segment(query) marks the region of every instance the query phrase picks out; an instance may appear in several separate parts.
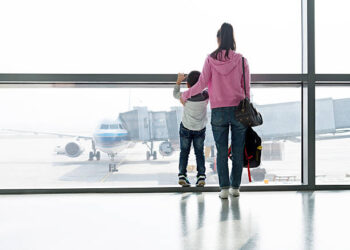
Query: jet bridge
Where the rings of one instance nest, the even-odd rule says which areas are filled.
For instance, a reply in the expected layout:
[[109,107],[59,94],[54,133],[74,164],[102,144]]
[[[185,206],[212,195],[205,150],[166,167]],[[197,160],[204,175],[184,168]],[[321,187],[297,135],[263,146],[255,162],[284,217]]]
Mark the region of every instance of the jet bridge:
[[[160,144],[159,151],[164,156],[170,155],[174,150],[179,149],[179,127],[182,117],[183,108],[181,106],[171,107],[171,111],[160,111],[156,112],[150,111],[145,107],[135,107],[133,110],[119,114],[119,118],[128,132],[131,140],[141,141],[146,144],[149,149],[147,153],[147,159],[151,158],[157,159],[157,153],[154,149],[154,141],[164,141]],[[286,102],[282,103],[260,105],[256,105],[257,110],[262,114],[264,122],[262,126],[254,128],[261,137],[264,143],[263,158],[270,160],[282,160],[283,156],[283,141],[287,140],[297,142],[301,141],[301,102]],[[339,138],[350,137],[350,118],[350,98],[334,100],[330,98],[316,100],[316,139],[335,139]],[[214,148],[215,143],[213,137],[210,123],[211,115],[210,109],[208,109],[208,120],[206,132],[205,146]]]
[[168,111],[157,111],[159,112],[148,111],[147,107],[135,107],[133,110],[119,114],[119,118],[128,132],[129,136],[131,140],[142,141],[150,150],[146,152],[146,156],[148,160],[152,157],[157,160],[157,153],[154,149],[154,142],[157,141],[164,141],[160,146],[160,153],[163,155],[170,155],[174,150],[172,146],[173,142],[175,145],[178,138],[178,125],[179,123],[177,111],[175,110],[167,112]]
[[[265,141],[289,140],[294,141],[300,141],[301,135],[301,102],[289,102],[287,103],[282,103],[263,105],[257,105],[257,110],[263,115],[264,125],[254,128],[262,138]],[[350,129],[350,98],[333,100],[332,98],[316,99],[316,129],[317,139],[322,139],[325,134],[336,134],[342,132],[347,129]]]

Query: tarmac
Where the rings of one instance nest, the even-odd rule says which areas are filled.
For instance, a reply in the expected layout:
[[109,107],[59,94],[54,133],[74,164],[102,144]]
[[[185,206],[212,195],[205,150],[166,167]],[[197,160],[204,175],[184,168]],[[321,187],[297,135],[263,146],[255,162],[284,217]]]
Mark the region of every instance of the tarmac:
[[[88,155],[91,147],[89,141],[80,141],[85,150],[78,158],[71,158],[64,155],[57,155],[54,151],[55,146],[67,144],[67,139],[56,137],[29,135],[0,134],[0,188],[46,188],[123,187],[167,187],[178,186],[177,181],[179,151],[175,151],[170,157],[162,157],[158,151],[158,160],[146,160],[147,147],[140,142],[136,142],[133,147],[126,149],[118,154],[115,160],[118,171],[109,173],[109,159],[107,155],[101,152],[101,161],[88,161]],[[350,163],[347,151],[350,146],[350,139],[340,139],[338,140],[317,141],[317,149],[322,151],[317,153],[317,170],[317,183],[350,184]],[[242,185],[264,185],[301,184],[301,143],[284,141],[282,160],[263,160],[261,167],[266,170],[265,182],[262,180],[249,183],[246,169],[244,169],[242,177]],[[208,162],[206,164],[207,186],[218,186],[218,178]],[[192,149],[189,161],[189,178],[193,186],[196,178],[195,157]],[[154,144],[157,151],[159,142]]]

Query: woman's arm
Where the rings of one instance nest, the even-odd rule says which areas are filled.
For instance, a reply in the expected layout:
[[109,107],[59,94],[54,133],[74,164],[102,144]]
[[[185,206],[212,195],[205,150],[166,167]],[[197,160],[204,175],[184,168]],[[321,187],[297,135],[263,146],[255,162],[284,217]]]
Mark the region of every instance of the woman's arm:
[[[248,62],[246,58],[244,58],[244,65],[245,73],[246,89],[246,94],[249,99],[250,99],[250,84],[251,80],[249,68]],[[241,85],[242,89],[244,89],[244,83],[243,74],[242,76]]]
[[204,64],[202,72],[196,84],[186,91],[182,93],[182,94],[181,98],[182,102],[186,102],[187,99],[202,92],[208,85],[209,80],[210,82],[211,76],[211,71],[209,61],[209,56],[208,56]]

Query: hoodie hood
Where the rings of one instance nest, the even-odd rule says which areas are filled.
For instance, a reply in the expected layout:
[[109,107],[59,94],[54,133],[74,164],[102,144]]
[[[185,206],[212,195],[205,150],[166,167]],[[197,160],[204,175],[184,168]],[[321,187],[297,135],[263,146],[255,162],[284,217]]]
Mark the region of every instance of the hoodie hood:
[[225,55],[226,51],[224,50],[220,52],[219,51],[218,57],[219,61],[213,58],[209,55],[209,60],[210,64],[213,68],[217,72],[222,75],[228,75],[230,72],[234,70],[236,66],[240,64],[241,62],[242,55],[237,53],[232,50],[229,51],[229,58],[225,58]]

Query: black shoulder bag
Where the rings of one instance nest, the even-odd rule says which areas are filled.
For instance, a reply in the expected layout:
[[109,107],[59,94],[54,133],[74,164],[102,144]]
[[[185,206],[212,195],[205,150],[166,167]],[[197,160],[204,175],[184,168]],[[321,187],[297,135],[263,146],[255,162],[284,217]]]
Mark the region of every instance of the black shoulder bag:
[[246,92],[245,68],[244,63],[244,57],[242,57],[243,77],[244,82],[244,86],[245,98],[240,102],[238,107],[236,111],[235,112],[235,116],[237,120],[246,126],[251,127],[258,126],[263,124],[263,120],[261,114],[255,109],[253,105],[247,97]]

